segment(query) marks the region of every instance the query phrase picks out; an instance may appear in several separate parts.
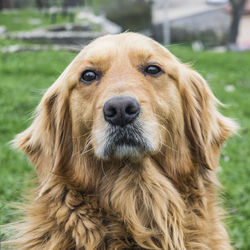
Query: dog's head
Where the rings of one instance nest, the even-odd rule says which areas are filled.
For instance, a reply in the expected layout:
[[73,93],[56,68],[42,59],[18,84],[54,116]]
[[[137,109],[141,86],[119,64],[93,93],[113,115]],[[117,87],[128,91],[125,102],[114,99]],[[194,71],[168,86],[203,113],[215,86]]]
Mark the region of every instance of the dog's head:
[[[148,157],[152,157],[164,165],[164,170],[174,173],[186,173],[191,166],[200,166],[210,169],[216,168],[220,147],[225,140],[234,130],[234,124],[217,111],[216,106],[218,102],[201,76],[185,65],[180,63],[169,51],[151,39],[131,32],[118,35],[110,35],[99,38],[84,48],[45,94],[38,108],[35,120],[27,130],[17,136],[16,143],[29,157],[38,171],[38,175],[42,178],[49,172],[55,172],[59,169],[63,169],[62,174],[70,170],[72,175],[79,175],[83,171],[89,171],[98,162],[112,162],[126,159],[137,163]],[[85,170],[82,166],[86,160],[87,155],[88,163]]]

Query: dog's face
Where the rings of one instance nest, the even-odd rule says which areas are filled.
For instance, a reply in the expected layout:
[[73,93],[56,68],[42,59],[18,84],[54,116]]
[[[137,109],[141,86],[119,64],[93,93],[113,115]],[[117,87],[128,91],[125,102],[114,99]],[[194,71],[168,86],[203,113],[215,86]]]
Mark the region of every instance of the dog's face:
[[[101,37],[83,49],[46,93],[38,109],[38,116],[28,130],[17,137],[16,142],[28,155],[43,177],[49,169],[55,170],[59,166],[68,165],[77,158],[83,158],[88,153],[93,158],[105,161],[128,159],[139,161],[146,157],[155,157],[166,165],[165,171],[180,172],[192,165],[202,165],[208,168],[212,169],[216,166],[220,147],[223,142],[233,131],[233,124],[216,110],[216,100],[204,81],[198,74],[179,62],[169,51],[151,39],[141,35],[130,33]],[[80,166],[77,171],[82,171]],[[45,161],[47,167],[43,166]]]
[[139,35],[124,34],[117,36],[109,36],[101,38],[97,40],[83,50],[77,57],[72,66],[75,70],[75,86],[72,92],[71,103],[73,131],[75,138],[89,130],[91,135],[91,143],[94,149],[94,153],[98,158],[111,160],[114,158],[139,158],[152,153],[159,151],[162,143],[167,143],[171,147],[171,141],[165,142],[166,133],[169,128],[165,126],[165,122],[169,123],[175,118],[177,123],[174,126],[179,126],[183,125],[183,118],[181,106],[181,98],[176,83],[173,77],[177,69],[173,63],[173,57],[167,51],[151,40]]

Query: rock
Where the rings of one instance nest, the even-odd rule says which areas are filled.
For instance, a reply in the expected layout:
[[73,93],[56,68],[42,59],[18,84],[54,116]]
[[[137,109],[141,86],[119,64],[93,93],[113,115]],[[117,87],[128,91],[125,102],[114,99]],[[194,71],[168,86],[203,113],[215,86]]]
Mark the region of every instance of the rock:
[[91,31],[92,29],[91,25],[88,23],[79,24],[75,24],[67,23],[69,24],[62,25],[58,25],[48,28],[48,31],[54,32],[67,31]]
[[0,39],[2,39],[6,38],[7,34],[7,30],[5,26],[0,26]]
[[89,31],[83,32],[70,31],[52,32],[45,30],[41,29],[29,32],[23,32],[11,33],[9,36],[10,38],[37,43],[41,43],[60,44],[69,44],[80,45],[78,44],[84,45],[88,43],[92,40],[96,38],[101,35],[100,33],[90,32]]
[[29,23],[32,25],[37,26],[41,24],[41,19],[37,18],[31,18],[30,20],[29,18]]
[[[120,33],[121,29],[119,26],[108,20],[103,16],[96,16],[92,13],[84,12],[78,14],[78,20],[84,19],[84,23],[79,23],[75,24],[71,23],[63,25],[56,25],[50,27],[46,29],[42,28],[35,29],[31,31],[21,32],[13,32],[8,34],[8,38],[9,37],[13,39],[18,39],[31,42],[43,44],[59,44],[63,45],[67,44],[72,45],[84,45],[95,39],[100,36],[106,34],[113,34]],[[85,21],[88,20],[88,23]]]
[[192,43],[192,49],[195,51],[200,51],[204,50],[204,46],[202,42],[200,41],[195,41],[193,42]]
[[0,28],[0,36],[6,33],[7,30],[5,26],[1,25]]
[[212,51],[219,53],[225,53],[227,50],[226,46],[217,46],[213,48]]
[[234,92],[235,91],[235,87],[232,85],[229,85],[225,86],[225,91],[228,92]]
[[116,23],[112,22],[109,20],[103,15],[96,16],[91,12],[90,12],[83,11],[78,13],[77,18],[79,20],[88,20],[92,23],[99,25],[100,25],[102,33],[114,34],[117,34],[121,32],[122,30],[122,28],[118,25]]
[[75,46],[55,45],[10,45],[12,46],[8,46],[1,48],[0,47],[0,52],[3,53],[13,53],[31,51],[42,51],[51,50],[60,51],[62,50],[74,52],[79,52],[80,50],[80,48],[76,48]]

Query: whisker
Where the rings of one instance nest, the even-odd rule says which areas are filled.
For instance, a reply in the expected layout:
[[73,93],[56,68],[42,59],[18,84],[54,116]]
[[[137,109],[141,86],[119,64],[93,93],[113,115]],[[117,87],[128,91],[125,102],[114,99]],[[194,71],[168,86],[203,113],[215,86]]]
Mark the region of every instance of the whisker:
[[75,137],[72,137],[72,139],[78,139],[86,136],[89,132],[87,132],[83,134]]
[[172,146],[174,145],[172,137],[169,131],[163,126],[157,122],[154,122],[151,124],[155,124],[160,127],[164,129],[168,134],[170,138],[171,146],[163,142],[162,136],[160,135],[159,134],[160,140],[160,144],[176,152],[178,151]]
[[104,177],[104,178],[108,179],[108,178],[105,172],[103,164],[103,161],[101,161],[101,167]]
[[[173,137],[172,136],[169,130],[158,122],[156,122],[158,126],[159,126],[168,133],[171,143],[172,147],[168,146],[170,145],[164,145],[170,147],[171,149],[177,152],[177,150],[173,147],[174,143]],[[160,116],[161,115],[155,114],[157,117],[165,122],[168,120],[166,119],[165,118]]]
[[86,143],[82,152],[81,151],[81,155],[85,155],[84,154],[91,151],[92,149],[93,151],[93,146],[88,149],[88,148],[93,141],[93,138],[90,136],[92,135],[90,135],[86,142]]
[[[92,150],[94,148],[91,148],[87,150],[87,149],[92,141],[91,135],[90,134],[87,138],[86,142],[82,150],[82,148],[81,147],[79,142],[78,145],[79,150],[75,152],[74,151],[73,157],[80,155],[78,154],[83,155],[88,152]],[[76,139],[80,139],[78,138],[85,136],[83,135],[82,135],[78,137],[73,138]],[[87,134],[86,132],[85,135]]]

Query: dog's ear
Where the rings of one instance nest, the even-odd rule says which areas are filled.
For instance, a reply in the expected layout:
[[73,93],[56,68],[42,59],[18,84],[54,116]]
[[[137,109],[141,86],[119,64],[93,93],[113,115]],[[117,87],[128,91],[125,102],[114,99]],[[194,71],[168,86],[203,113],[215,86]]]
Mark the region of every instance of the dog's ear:
[[69,107],[69,90],[63,85],[61,77],[50,87],[44,95],[37,109],[34,121],[25,131],[17,135],[13,142],[16,147],[20,149],[25,153],[26,153],[29,159],[36,168],[39,179],[44,179],[49,172],[56,173],[66,165],[67,165],[72,153],[72,138],[71,119]]
[[217,110],[217,106],[221,104],[212,93],[204,79],[196,72],[185,65],[182,65],[183,68],[179,71],[179,86],[182,99],[183,111],[185,126],[185,133],[187,137],[193,161],[198,164],[211,170],[215,169],[218,164],[220,149],[223,143],[229,136],[235,132],[237,128],[237,124],[230,119],[225,117]]

